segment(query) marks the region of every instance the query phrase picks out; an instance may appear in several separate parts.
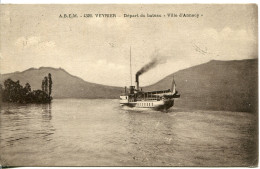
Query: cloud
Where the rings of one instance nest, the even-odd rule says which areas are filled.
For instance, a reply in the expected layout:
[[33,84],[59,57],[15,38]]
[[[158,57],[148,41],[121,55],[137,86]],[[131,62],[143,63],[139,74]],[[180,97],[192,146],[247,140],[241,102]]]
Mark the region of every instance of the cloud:
[[96,63],[95,66],[99,67],[97,68],[104,67],[111,69],[115,69],[119,70],[123,68],[123,66],[110,62],[106,61],[108,60],[103,59],[99,59]]
[[18,38],[15,42],[15,46],[19,49],[27,49],[31,48],[43,50],[53,48],[56,46],[55,42],[51,41],[47,41],[41,40],[43,39],[39,36],[31,36],[29,37],[22,37]]
[[200,38],[193,38],[192,43],[195,51],[201,55],[204,55],[210,59],[223,60],[229,60],[246,59],[250,58],[255,57],[254,55],[257,49],[257,41],[253,34],[254,33],[249,30],[241,29],[232,29],[228,27],[226,27],[221,30],[217,31],[216,29],[211,28],[207,28],[202,31],[201,36]]
[[[125,74],[128,73],[128,66],[127,68],[123,65],[114,63],[109,61],[105,59],[100,59],[93,63],[87,63],[83,64],[87,69],[83,72],[81,77],[86,77],[89,81],[100,82],[102,79],[103,83],[103,84],[114,85],[118,85],[118,79],[125,79]],[[98,73],[98,77],[97,75]]]

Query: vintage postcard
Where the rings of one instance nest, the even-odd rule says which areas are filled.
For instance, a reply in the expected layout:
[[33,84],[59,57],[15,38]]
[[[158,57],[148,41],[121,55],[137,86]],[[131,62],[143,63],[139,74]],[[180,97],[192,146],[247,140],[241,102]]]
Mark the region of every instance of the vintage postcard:
[[258,166],[258,6],[254,4],[75,4],[44,5],[34,4],[27,5],[2,4],[0,8],[0,163],[2,167],[40,166],[131,166],[216,167],[231,166],[254,167]]

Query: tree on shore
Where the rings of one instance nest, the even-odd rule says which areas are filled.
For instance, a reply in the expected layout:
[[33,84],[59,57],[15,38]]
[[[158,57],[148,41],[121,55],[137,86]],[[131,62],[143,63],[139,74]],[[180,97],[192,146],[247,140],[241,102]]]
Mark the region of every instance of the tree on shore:
[[49,98],[51,96],[52,88],[52,78],[50,73],[48,74],[48,78],[49,86],[48,84],[49,88]]
[[0,86],[0,103],[3,99],[3,87],[1,83]]
[[31,92],[31,87],[29,83],[26,83],[24,89],[27,95]]
[[[52,87],[52,82],[51,75],[49,72],[48,76],[49,77],[45,76],[43,81],[42,82],[42,90],[31,90],[31,87],[29,83],[26,83],[24,87],[21,85],[20,84],[19,80],[17,81],[16,82],[10,79],[5,80],[4,83],[4,89],[0,83],[0,98],[1,96],[3,102],[8,102],[27,103],[49,103],[52,99],[51,95]],[[49,84],[48,82],[49,80]]]
[[48,79],[46,75],[44,78],[44,91],[47,95],[48,93]]
[[44,91],[44,87],[45,83],[43,78],[42,82],[42,86],[41,84],[42,91]]
[[17,101],[21,100],[23,93],[23,87],[19,84],[19,80],[15,82],[10,79],[6,79],[8,80],[5,80],[4,84],[3,97],[3,101],[14,102],[19,102]]

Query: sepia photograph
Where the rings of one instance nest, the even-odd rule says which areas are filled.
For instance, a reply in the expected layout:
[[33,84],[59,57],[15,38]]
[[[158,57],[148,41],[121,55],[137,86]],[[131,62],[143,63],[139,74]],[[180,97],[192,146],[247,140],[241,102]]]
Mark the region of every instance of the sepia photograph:
[[15,167],[187,167],[258,167],[258,8],[257,4],[0,4],[0,167],[6,168]]

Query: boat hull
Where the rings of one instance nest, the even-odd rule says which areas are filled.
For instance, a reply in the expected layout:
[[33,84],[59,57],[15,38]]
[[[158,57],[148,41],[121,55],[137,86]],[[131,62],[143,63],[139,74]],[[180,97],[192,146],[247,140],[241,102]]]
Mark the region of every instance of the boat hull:
[[168,100],[153,101],[155,100],[151,101],[143,101],[129,102],[125,103],[127,102],[121,102],[120,104],[121,106],[125,106],[133,108],[145,108],[157,110],[166,110],[173,106],[174,104],[174,100],[172,99],[166,99]]

